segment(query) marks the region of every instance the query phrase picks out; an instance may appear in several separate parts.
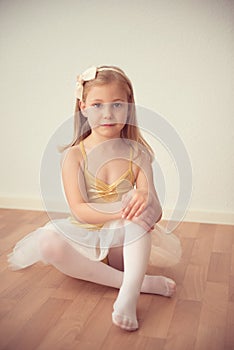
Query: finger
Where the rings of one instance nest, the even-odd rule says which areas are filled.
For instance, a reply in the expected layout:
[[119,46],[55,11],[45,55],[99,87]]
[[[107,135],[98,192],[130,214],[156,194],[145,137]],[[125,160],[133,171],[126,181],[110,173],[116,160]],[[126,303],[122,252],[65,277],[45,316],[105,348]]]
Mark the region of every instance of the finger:
[[137,201],[136,203],[136,199],[132,199],[130,202],[123,211],[124,217],[127,217],[131,211],[134,205],[136,205]]
[[136,204],[140,207],[141,205],[145,203],[145,202],[144,198],[138,196],[134,196],[131,200],[129,204],[129,207],[134,208],[132,207],[136,205]]
[[144,203],[142,204],[141,205],[137,211],[136,210],[135,216],[139,216],[145,209],[146,208],[146,204]]
[[131,208],[129,206],[128,204],[128,206],[124,208],[122,214],[122,218],[126,218],[127,217],[129,213]]
[[136,213],[139,209],[141,205],[141,204],[137,202],[137,203],[133,205],[133,206],[129,212],[127,216],[127,219],[130,219],[128,220],[132,219],[133,215],[134,217]]
[[127,218],[128,217],[131,210],[131,209],[129,206],[125,208],[122,215],[122,218]]

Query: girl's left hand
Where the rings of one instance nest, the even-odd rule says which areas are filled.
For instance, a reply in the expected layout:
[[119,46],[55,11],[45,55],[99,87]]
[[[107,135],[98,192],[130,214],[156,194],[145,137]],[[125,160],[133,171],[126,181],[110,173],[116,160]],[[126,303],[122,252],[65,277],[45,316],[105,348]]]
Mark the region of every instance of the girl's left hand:
[[148,192],[144,190],[136,189],[129,191],[126,195],[123,196],[122,203],[123,207],[122,212],[122,218],[129,220],[130,220],[134,217],[138,217],[145,209],[147,205],[148,201]]

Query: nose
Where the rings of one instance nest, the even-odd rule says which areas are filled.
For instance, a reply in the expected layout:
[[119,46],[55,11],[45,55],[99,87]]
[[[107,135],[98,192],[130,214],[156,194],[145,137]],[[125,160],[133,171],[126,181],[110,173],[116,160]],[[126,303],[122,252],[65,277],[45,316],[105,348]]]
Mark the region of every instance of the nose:
[[103,115],[105,119],[111,119],[112,117],[112,110],[111,105],[112,104],[108,103],[106,105],[105,103],[104,109],[104,113]]

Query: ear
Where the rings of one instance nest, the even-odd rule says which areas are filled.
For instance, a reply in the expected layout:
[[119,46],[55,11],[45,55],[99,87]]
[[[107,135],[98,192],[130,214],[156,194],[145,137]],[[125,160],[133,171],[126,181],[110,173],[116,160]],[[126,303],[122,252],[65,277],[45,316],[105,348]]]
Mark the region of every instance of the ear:
[[85,110],[86,106],[85,102],[81,101],[79,101],[79,106],[82,113],[86,118],[86,111]]

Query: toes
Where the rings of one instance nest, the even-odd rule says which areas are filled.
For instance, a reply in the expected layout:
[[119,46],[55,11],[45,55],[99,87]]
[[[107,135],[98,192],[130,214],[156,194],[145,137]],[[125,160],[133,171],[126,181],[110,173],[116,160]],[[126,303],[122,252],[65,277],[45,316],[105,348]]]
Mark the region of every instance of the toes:
[[170,297],[175,293],[176,289],[176,285],[175,281],[171,280],[173,279],[167,278],[166,279],[166,285],[167,289],[166,296]]
[[114,324],[122,329],[129,331],[136,331],[138,328],[138,322],[133,320],[132,320],[124,315],[116,314],[118,313],[114,312],[112,314],[112,320]]

